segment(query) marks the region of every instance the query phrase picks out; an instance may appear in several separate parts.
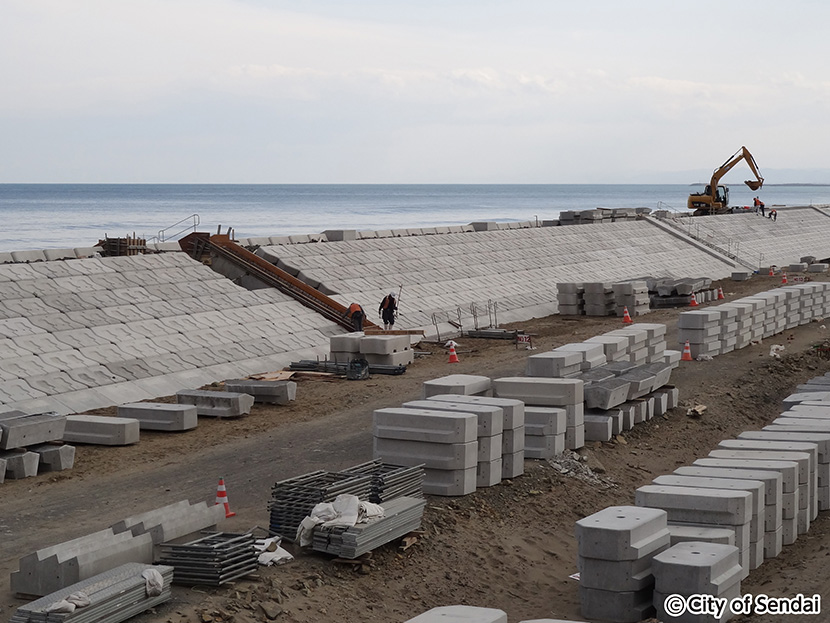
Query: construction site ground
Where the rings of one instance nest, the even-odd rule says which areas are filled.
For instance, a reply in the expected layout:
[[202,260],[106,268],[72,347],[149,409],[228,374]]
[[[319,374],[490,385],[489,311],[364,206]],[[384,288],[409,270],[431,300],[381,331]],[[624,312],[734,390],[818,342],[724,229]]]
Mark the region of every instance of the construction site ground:
[[[133,619],[139,623],[232,622],[267,621],[313,623],[326,620],[373,623],[400,623],[438,605],[463,604],[504,609],[511,623],[527,619],[554,618],[581,620],[577,582],[569,577],[577,571],[574,521],[610,505],[633,504],[635,488],[707,454],[721,440],[765,425],[781,411],[781,401],[800,383],[830,370],[830,361],[812,346],[829,337],[823,321],[819,320],[710,361],[682,362],[671,378],[680,391],[680,406],[606,443],[588,442],[584,448],[551,461],[526,460],[525,475],[461,498],[429,497],[421,531],[409,540],[390,543],[354,565],[285,544],[296,560],[278,567],[261,567],[256,575],[219,588],[175,586],[173,600]],[[362,382],[317,375],[298,376],[297,400],[286,406],[255,406],[249,416],[232,420],[201,419],[196,430],[174,434],[142,431],[140,444],[128,447],[78,446],[74,469],[0,484],[0,576],[8,578],[20,557],[46,546],[101,530],[123,518],[183,499],[214,501],[218,479],[224,478],[234,516],[219,527],[227,532],[267,527],[270,490],[276,481],[321,469],[338,470],[372,458],[372,410],[420,397],[422,381],[459,372],[493,377],[522,375],[529,352],[509,341],[459,338],[458,364],[449,364],[442,344],[420,344],[423,352],[402,376],[375,376]],[[830,522],[823,512],[805,536],[750,574],[742,593],[793,596],[798,593],[830,595]],[[623,326],[618,318],[552,316],[509,325],[530,332],[537,352],[584,339]],[[757,277],[745,282],[719,282],[728,300],[779,286],[780,277]],[[675,348],[678,308],[656,311],[635,320],[666,323],[669,348]],[[0,620],[7,620],[23,601],[10,594],[7,579],[0,591]],[[821,616],[753,616],[752,623],[827,620]],[[707,407],[702,417],[687,417],[687,408],[698,403]],[[780,360],[769,355],[774,343],[785,347]],[[112,408],[92,412],[112,415]]]

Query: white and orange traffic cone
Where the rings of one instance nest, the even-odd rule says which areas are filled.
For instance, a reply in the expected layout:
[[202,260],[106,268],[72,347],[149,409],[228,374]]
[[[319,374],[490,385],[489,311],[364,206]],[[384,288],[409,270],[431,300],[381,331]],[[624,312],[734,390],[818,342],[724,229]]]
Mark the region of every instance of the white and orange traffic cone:
[[773,275],[774,277],[774,267],[772,266],[770,266],[768,276],[772,277]]
[[456,352],[454,344],[451,344],[449,354],[449,358],[448,363],[459,363],[459,359]]
[[782,273],[782,278],[781,285],[788,284],[788,281],[786,273]]
[[693,307],[697,307],[699,305],[697,301],[696,295],[693,293],[690,300],[689,306]]
[[693,361],[691,353],[690,344],[689,340],[686,340],[681,357],[681,361]]
[[633,322],[626,305],[625,307],[624,305],[624,309],[623,322],[625,324],[632,324]]
[[225,509],[226,516],[224,517],[229,518],[234,516],[237,514],[230,510],[228,498],[224,482],[224,480],[220,478],[217,490],[215,505],[223,504]]
[[722,287],[719,287],[718,290],[717,300],[724,300],[725,298]]

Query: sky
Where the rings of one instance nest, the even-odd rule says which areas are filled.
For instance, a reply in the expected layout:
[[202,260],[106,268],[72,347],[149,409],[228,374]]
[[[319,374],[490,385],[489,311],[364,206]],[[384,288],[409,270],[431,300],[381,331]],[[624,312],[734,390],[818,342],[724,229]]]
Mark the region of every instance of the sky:
[[[820,0],[672,0],[510,0],[318,0],[2,0],[0,14],[0,183],[696,183],[744,145],[751,151],[768,183],[830,182],[830,36],[830,3]],[[749,178],[743,162],[724,180],[730,184]]]

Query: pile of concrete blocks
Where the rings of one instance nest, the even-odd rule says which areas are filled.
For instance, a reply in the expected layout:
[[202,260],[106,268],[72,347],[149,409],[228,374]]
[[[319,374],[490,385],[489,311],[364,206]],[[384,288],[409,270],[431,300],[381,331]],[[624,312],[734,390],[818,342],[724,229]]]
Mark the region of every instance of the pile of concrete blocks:
[[196,406],[198,416],[225,418],[240,417],[249,414],[255,400],[254,396],[245,393],[224,391],[198,390],[181,390],[176,393],[177,403]]
[[[680,623],[723,623],[734,616],[727,602],[741,596],[741,581],[742,571],[739,561],[739,551],[734,545],[700,542],[687,542],[677,544],[658,554],[652,559],[652,568],[654,579],[654,602],[658,619],[665,621],[671,620]],[[665,601],[670,595],[681,595],[688,598],[694,595],[710,595],[721,600],[723,610],[715,616],[708,612],[696,614],[686,612],[677,617],[675,611],[666,612]]]
[[820,273],[827,272],[830,265],[825,262],[821,262],[814,256],[804,256],[800,258],[800,264],[795,265],[804,270],[794,270],[790,267],[791,272],[804,272],[804,271],[812,273]]
[[373,412],[373,456],[396,465],[409,466],[424,465],[423,493],[450,496],[463,496],[475,491],[477,484],[478,450],[478,416],[471,412],[399,407],[379,409]]
[[288,380],[276,380],[234,379],[225,381],[225,391],[247,394],[253,396],[255,403],[286,405],[295,400],[297,387],[296,382]]
[[747,346],[756,341],[771,337],[785,330],[808,323],[817,318],[822,318],[830,314],[830,283],[816,282],[797,284],[778,288],[704,309],[681,312],[678,321],[678,344],[683,345],[688,339],[692,356],[696,358],[701,355],[714,356]]
[[[60,589],[18,608],[9,620],[10,623],[32,623],[46,621],[64,621],[121,623],[171,599],[171,587],[174,571],[173,566],[126,563]],[[158,594],[149,594],[145,577],[150,570],[160,574],[162,582]],[[85,604],[72,613],[52,611],[55,605],[62,602],[78,603],[79,596]]]
[[138,421],[140,430],[174,431],[185,431],[195,429],[198,423],[197,409],[194,405],[146,402],[122,404],[117,407],[117,417],[132,419]]
[[353,332],[348,334],[334,335],[330,337],[330,359],[338,363],[347,363],[355,359],[365,359],[369,364],[394,366],[401,365],[410,365],[414,360],[414,352],[411,346],[411,340],[409,335],[366,335],[362,332]]
[[536,406],[525,406],[525,423],[524,454],[525,458],[540,459],[549,459],[563,453],[566,448],[567,420],[567,413],[565,408]]
[[650,298],[650,305],[652,309],[683,306],[688,305],[693,297],[698,304],[717,300],[718,291],[710,288],[712,280],[708,278],[682,278],[680,279],[656,279],[650,285],[649,290],[653,293]]
[[66,425],[66,416],[54,414],[40,414],[30,415],[17,410],[0,413],[0,484],[5,478],[16,479],[35,476],[39,472],[58,471],[72,468],[74,464],[75,447],[62,443]]
[[615,292],[610,282],[589,282],[584,284],[584,303],[585,315],[590,316],[609,316],[615,314],[616,306]]
[[647,282],[643,280],[635,280],[626,282],[617,282],[612,285],[616,304],[615,311],[617,317],[623,317],[626,310],[628,311],[631,318],[640,316],[650,312],[650,300]]
[[730,528],[735,532],[735,545],[740,551],[740,561],[744,578],[748,575],[750,568],[750,540],[754,503],[753,493],[738,489],[722,489],[652,484],[639,487],[635,493],[635,505],[664,510],[668,513],[668,521],[673,524],[709,527]]
[[125,417],[117,417],[90,415],[71,415],[66,417],[66,426],[63,438],[66,442],[81,444],[116,446],[131,445],[140,442],[140,425],[138,420]]
[[559,312],[562,315],[585,315],[584,287],[582,283],[557,283],[557,297]]
[[494,405],[468,403],[464,404],[452,401],[445,402],[437,399],[433,395],[430,399],[410,401],[402,404],[403,408],[446,411],[453,413],[473,414],[477,421],[477,434],[476,487],[480,488],[493,486],[500,483],[502,478],[502,436],[504,417],[502,408]]
[[584,416],[584,382],[580,379],[569,379],[534,377],[505,377],[493,380],[493,390],[496,397],[520,400],[526,405],[526,427],[525,444],[526,451],[528,442],[527,427],[527,407],[555,407],[564,408],[566,415],[566,425],[565,444],[566,448],[573,450],[583,447],[585,439]]
[[[454,403],[460,406],[468,405],[473,406],[478,405],[500,408],[503,416],[501,458],[502,472],[501,479],[510,479],[523,475],[526,443],[526,408],[523,402],[519,400],[481,396],[471,396],[455,394],[440,394],[432,396],[427,400]],[[564,445],[564,428],[562,441]]]
[[579,590],[582,615],[588,618],[621,623],[636,623],[653,615],[653,558],[670,547],[670,535],[667,524],[667,512],[658,509],[629,506],[616,506],[607,508],[576,522],[576,535],[578,548]]
[[423,397],[428,398],[436,395],[451,394],[471,396],[492,396],[492,382],[490,378],[485,376],[460,374],[455,374],[433,379],[423,382]]
[[112,569],[124,563],[152,563],[155,556],[154,545],[216,526],[226,516],[223,505],[209,506],[204,502],[191,505],[185,500],[119,522],[104,530],[39,550],[20,559],[19,570],[11,574],[11,590],[18,595],[45,595]]

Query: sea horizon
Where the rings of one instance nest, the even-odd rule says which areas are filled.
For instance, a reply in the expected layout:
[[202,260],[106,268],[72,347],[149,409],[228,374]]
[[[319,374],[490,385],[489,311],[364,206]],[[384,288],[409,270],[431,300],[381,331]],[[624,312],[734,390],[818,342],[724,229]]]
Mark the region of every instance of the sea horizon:
[[[151,241],[172,240],[194,229],[214,233],[231,227],[238,238],[317,233],[331,229],[370,230],[462,225],[477,221],[539,221],[556,219],[561,211],[601,208],[632,208],[667,209],[686,213],[686,198],[699,184],[374,184],[359,183],[333,184],[141,183],[0,183],[0,216],[5,224],[0,233],[0,252],[40,249],[92,247],[102,238],[135,235]],[[758,194],[767,205],[830,205],[830,184],[770,184],[755,193],[739,183],[730,185],[732,206],[752,205],[752,198]]]

